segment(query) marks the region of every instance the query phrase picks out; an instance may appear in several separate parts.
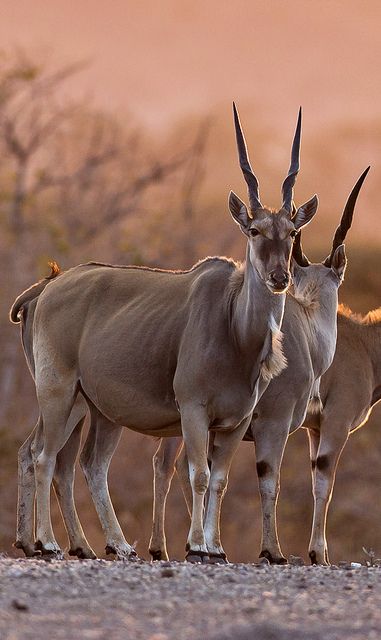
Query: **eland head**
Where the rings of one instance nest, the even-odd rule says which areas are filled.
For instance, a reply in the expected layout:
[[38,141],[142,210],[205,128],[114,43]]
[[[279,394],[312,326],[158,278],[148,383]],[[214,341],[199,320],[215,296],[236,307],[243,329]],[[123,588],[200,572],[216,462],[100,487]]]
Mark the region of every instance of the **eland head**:
[[262,205],[259,193],[259,184],[250,164],[246,144],[237,109],[233,102],[234,119],[239,161],[248,189],[248,207],[232,190],[229,195],[229,207],[231,215],[248,239],[248,258],[261,279],[272,293],[284,293],[291,282],[290,265],[293,242],[299,231],[311,221],[317,210],[318,200],[316,195],[294,211],[293,206],[293,191],[297,175],[299,171],[300,142],[301,138],[301,108],[299,112],[292,148],[290,168],[282,186],[282,205],[279,210],[272,210]]

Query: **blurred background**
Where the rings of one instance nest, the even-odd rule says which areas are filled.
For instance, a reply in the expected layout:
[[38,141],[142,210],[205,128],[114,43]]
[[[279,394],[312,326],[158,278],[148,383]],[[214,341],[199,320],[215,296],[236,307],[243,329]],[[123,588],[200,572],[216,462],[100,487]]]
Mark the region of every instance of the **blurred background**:
[[[89,260],[185,268],[209,254],[244,258],[244,239],[227,211],[227,193],[232,188],[245,200],[247,192],[237,162],[231,111],[232,98],[238,103],[253,166],[259,178],[263,203],[280,206],[280,187],[288,168],[290,149],[299,104],[304,108],[301,171],[296,186],[296,201],[300,204],[317,191],[321,202],[318,215],[303,236],[308,257],[321,260],[329,253],[332,235],[351,187],[368,163],[373,166],[359,198],[355,220],[347,241],[349,264],[340,299],[359,313],[380,306],[381,218],[377,194],[381,175],[381,75],[379,71],[381,4],[376,0],[360,3],[353,0],[286,0],[225,1],[79,0],[75,3],[2,0],[0,27],[0,319],[0,550],[16,556],[20,553],[13,548],[17,487],[17,449],[33,428],[38,414],[33,384],[22,354],[18,328],[9,323],[7,313],[16,295],[48,272],[47,259],[54,258],[64,268]],[[340,462],[328,526],[330,561],[363,559],[362,547],[373,548],[381,556],[381,464],[380,410],[376,408],[367,425],[350,439]],[[158,441],[126,431],[113,461],[110,476],[111,492],[123,529],[142,557],[148,557],[152,499],[152,456]],[[231,561],[254,561],[259,553],[260,517],[253,445],[242,444],[233,465],[223,511],[223,543]],[[301,429],[289,440],[282,472],[279,526],[283,553],[306,556],[312,511],[307,434]],[[183,559],[188,518],[176,479],[168,503],[167,534],[170,556]],[[105,543],[80,470],[76,490],[78,510],[91,545],[102,556]],[[61,545],[67,544],[54,498],[54,525]]]

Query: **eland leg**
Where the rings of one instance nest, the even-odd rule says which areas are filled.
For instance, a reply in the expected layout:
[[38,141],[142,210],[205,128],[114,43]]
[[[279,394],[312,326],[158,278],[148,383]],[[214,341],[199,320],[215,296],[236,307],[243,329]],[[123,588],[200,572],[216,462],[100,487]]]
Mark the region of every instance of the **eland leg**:
[[184,497],[190,518],[192,514],[192,507],[193,499],[192,488],[190,483],[189,472],[189,466],[188,459],[186,455],[185,448],[183,448],[178,457],[175,464],[176,471]]
[[116,554],[118,559],[136,559],[137,555],[134,549],[126,540],[115,513],[111,500],[108,487],[108,472],[111,460],[121,437],[123,427],[112,424],[92,407],[91,414],[91,424],[88,436],[80,457],[80,463],[86,479],[106,540],[106,554]]
[[[189,475],[189,466],[188,459],[186,455],[185,449],[184,447],[178,456],[175,465],[176,471],[186,504],[190,518],[192,514],[192,504],[193,498]],[[214,434],[209,433],[208,452],[208,465],[210,470],[211,464],[211,460],[214,438]]]
[[[316,463],[318,452],[320,440],[320,430],[314,429],[307,429],[309,444],[309,450],[311,470],[312,492],[314,496],[315,485],[316,467]],[[309,556],[312,564],[318,564],[315,550],[309,548]],[[312,534],[313,526],[311,531],[311,535],[310,546],[312,542]],[[324,548],[324,558],[325,560],[326,551]]]
[[256,465],[262,512],[262,535],[260,557],[265,557],[273,564],[284,564],[288,563],[281,550],[277,529],[277,505],[280,488],[280,470],[289,429],[280,429],[278,423],[272,424],[267,420],[256,419],[252,424],[252,431],[255,445]]
[[37,395],[41,411],[43,430],[43,447],[35,462],[36,502],[36,549],[45,554],[62,557],[62,552],[55,539],[51,523],[50,502],[50,492],[56,465],[57,454],[64,446],[71,434],[68,427],[68,419],[75,400],[75,384],[62,383],[53,387],[47,383],[47,379],[38,380],[37,377],[36,382]]
[[35,547],[34,513],[35,499],[35,478],[33,454],[38,456],[42,448],[42,421],[40,417],[35,427],[27,439],[20,448],[18,454],[18,491],[17,514],[17,522],[15,547],[23,550],[26,557],[34,557],[37,553]]
[[161,439],[159,446],[153,457],[154,483],[153,510],[153,526],[149,546],[149,552],[153,560],[169,560],[167,549],[165,533],[165,516],[166,502],[171,483],[175,470],[175,463],[183,445],[183,440],[179,437]]
[[[96,558],[95,554],[89,545],[84,534],[76,511],[73,493],[75,462],[79,449],[81,432],[87,406],[83,401],[75,403],[69,419],[68,429],[71,430],[70,422],[75,425],[72,433],[67,442],[57,456],[53,482],[54,487],[69,540],[70,549],[69,555],[77,555],[81,558]],[[43,436],[42,421],[40,417],[36,426],[19,451],[19,468],[17,526],[16,541],[14,547],[22,549],[27,557],[32,557],[39,553],[35,548],[34,515],[35,489],[35,479],[34,464],[43,447]],[[71,554],[74,549],[79,553]]]
[[187,405],[181,408],[181,423],[183,436],[189,468],[189,475],[192,491],[192,512],[191,523],[186,546],[186,560],[190,562],[208,562],[209,555],[204,533],[203,517],[204,513],[204,498],[209,485],[210,473],[207,461],[207,451],[209,420],[205,407]]
[[327,417],[323,414],[321,422],[320,441],[316,432],[308,430],[310,445],[314,503],[314,510],[311,536],[308,551],[312,564],[329,565],[328,550],[326,536],[326,525],[328,510],[332,495],[338,461],[348,438],[348,431],[342,428],[338,430],[331,424],[328,429]]
[[210,478],[208,502],[205,521],[205,535],[210,561],[214,563],[227,563],[226,555],[221,543],[220,528],[220,518],[222,502],[227,488],[228,480],[228,476],[234,455],[250,423],[250,418],[245,418],[242,423],[231,432],[225,433],[217,431],[214,435],[214,439],[213,448],[211,452],[211,474]]
[[69,556],[76,556],[80,559],[95,559],[96,555],[87,540],[82,527],[76,510],[74,498],[75,463],[79,451],[81,439],[81,434],[85,416],[82,416],[78,421],[78,415],[71,415],[70,420],[75,420],[76,426],[67,442],[57,456],[56,466],[53,481],[54,488],[69,541]]

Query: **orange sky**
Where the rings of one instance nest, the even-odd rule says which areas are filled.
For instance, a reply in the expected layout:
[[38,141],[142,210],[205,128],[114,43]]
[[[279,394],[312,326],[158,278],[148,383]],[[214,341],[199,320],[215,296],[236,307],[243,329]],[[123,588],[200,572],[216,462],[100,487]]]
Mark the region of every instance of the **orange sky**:
[[[221,185],[238,188],[241,196],[245,194],[238,166],[231,122],[231,100],[237,101],[253,154],[259,130],[271,131],[271,143],[255,159],[265,203],[276,204],[268,189],[273,188],[265,174],[266,153],[283,168],[287,166],[290,141],[299,105],[303,105],[302,175],[298,182],[298,198],[309,197],[316,190],[321,198],[319,219],[330,222],[321,226],[318,235],[331,233],[331,210],[338,211],[355,180],[369,163],[372,168],[361,196],[362,220],[354,223],[353,240],[377,243],[381,233],[381,222],[378,205],[381,170],[381,34],[381,0],[236,0],[232,2],[221,0],[74,0],[0,0],[0,42],[5,49],[16,46],[45,54],[56,66],[83,59],[90,63],[66,88],[76,98],[90,95],[95,103],[124,115],[131,111],[135,120],[166,134],[166,127],[187,116],[214,113],[219,125],[211,132],[210,143],[218,162],[208,169],[206,182],[210,192],[221,193]],[[309,145],[309,171],[304,163]]]
[[227,2],[223,0],[162,0],[158,1],[142,0],[1,0],[0,17],[0,40],[4,48],[13,45],[31,46],[53,52],[57,59],[64,62],[79,58],[91,59],[92,65],[70,86],[73,93],[89,91],[100,104],[124,110],[131,108],[142,121],[155,126],[165,125],[174,116],[194,111],[210,110],[217,104],[230,103],[232,99],[268,111],[275,125],[288,126],[300,102],[311,121],[320,123],[338,119],[343,114],[350,119],[360,117],[368,118],[381,113],[381,74],[379,70],[381,55],[381,2],[374,0],[261,0]]

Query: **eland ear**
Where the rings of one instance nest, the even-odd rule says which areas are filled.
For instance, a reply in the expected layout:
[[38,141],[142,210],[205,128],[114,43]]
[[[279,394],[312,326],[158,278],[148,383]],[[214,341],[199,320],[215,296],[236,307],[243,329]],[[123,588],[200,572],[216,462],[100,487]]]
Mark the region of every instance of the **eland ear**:
[[232,191],[230,191],[228,200],[229,208],[231,214],[234,220],[240,227],[243,233],[247,234],[251,219],[249,215],[248,210],[244,202]]
[[318,206],[318,198],[316,193],[312,198],[298,208],[292,220],[296,229],[300,230],[310,222],[314,216],[317,210]]
[[341,282],[343,281],[347,263],[345,248],[344,243],[338,246],[333,255],[331,264],[331,268],[340,281]]

